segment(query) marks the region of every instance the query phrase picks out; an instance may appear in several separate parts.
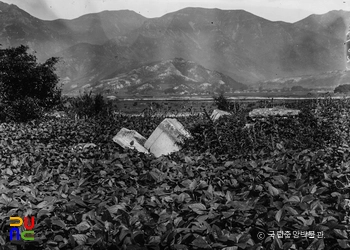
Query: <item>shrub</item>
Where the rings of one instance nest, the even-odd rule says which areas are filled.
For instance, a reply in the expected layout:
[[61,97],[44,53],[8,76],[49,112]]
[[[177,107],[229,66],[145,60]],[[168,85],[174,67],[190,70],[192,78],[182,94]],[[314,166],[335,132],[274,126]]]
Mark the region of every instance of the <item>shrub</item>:
[[84,117],[89,117],[89,118],[97,116],[105,116],[109,115],[112,110],[112,103],[104,100],[103,95],[99,94],[93,96],[91,92],[87,93],[85,92],[84,94],[78,97],[71,100],[70,103],[73,107],[69,108],[73,114],[74,115],[76,115],[81,118]]
[[225,97],[223,93],[220,94],[220,95],[216,97],[216,96],[213,97],[214,101],[214,105],[219,109],[225,111],[230,111],[235,113],[240,112],[244,109],[244,105],[241,104],[243,103],[235,102],[231,102]]
[[99,94],[94,97],[94,109],[95,115],[96,115],[100,114],[104,112],[106,108],[106,102],[104,100],[103,96],[100,94]]
[[230,103],[228,99],[223,95],[223,94],[222,92],[219,96],[215,97],[215,96],[213,97],[215,106],[219,109],[225,111],[229,111],[230,109]]
[[18,99],[1,106],[0,111],[0,120],[3,122],[15,121],[16,122],[26,122],[31,120],[36,119],[41,117],[43,113],[43,109],[39,104],[39,100],[35,98],[29,97],[25,97],[22,99]]

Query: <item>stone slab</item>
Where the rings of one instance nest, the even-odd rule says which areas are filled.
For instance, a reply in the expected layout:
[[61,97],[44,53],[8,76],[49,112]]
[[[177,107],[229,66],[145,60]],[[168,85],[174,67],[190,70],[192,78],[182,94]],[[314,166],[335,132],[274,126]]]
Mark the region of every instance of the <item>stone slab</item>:
[[139,152],[149,154],[149,151],[144,147],[145,141],[146,143],[146,138],[144,137],[136,131],[134,130],[130,130],[126,128],[122,128],[117,134],[117,135],[113,137],[113,141],[115,142],[122,147],[125,148],[135,149]]
[[72,147],[72,149],[73,151],[78,150],[83,150],[85,149],[97,147],[97,145],[93,143],[80,143]]
[[67,114],[63,111],[54,111],[52,112],[43,114],[45,115],[43,116],[49,117],[62,118],[66,118],[67,116]]
[[217,109],[216,109],[214,110],[213,111],[210,117],[213,121],[214,121],[218,120],[220,117],[228,115],[230,115],[232,114],[226,111],[224,111]]
[[253,129],[255,124],[253,123],[246,123],[244,127],[242,128],[245,129]]
[[273,116],[280,116],[284,117],[289,116],[297,116],[302,111],[294,109],[278,108],[274,107],[276,108],[263,108],[255,109],[250,112],[249,113],[249,117],[252,118],[266,117]]
[[162,155],[167,155],[171,153],[179,151],[181,148],[177,143],[183,142],[183,138],[187,138],[191,137],[188,131],[184,128],[182,124],[175,119],[167,118],[162,121],[147,140],[144,145],[146,149],[148,149],[151,153],[155,155],[155,157],[159,157]]

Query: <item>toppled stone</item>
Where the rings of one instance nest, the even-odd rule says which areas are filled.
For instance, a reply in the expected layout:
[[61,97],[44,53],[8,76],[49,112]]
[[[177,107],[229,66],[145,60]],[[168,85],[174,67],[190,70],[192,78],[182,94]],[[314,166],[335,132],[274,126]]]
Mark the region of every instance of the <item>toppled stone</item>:
[[56,111],[49,113],[45,113],[44,116],[49,117],[62,118],[67,117],[67,114],[63,111]]
[[68,101],[64,103],[63,106],[63,107],[68,109],[71,108],[72,108],[72,104]]
[[135,130],[131,130],[124,128],[122,128],[117,134],[117,135],[113,137],[113,141],[115,142],[122,147],[125,148],[135,149],[139,152],[149,154],[148,150],[144,147],[145,141],[146,143],[146,138],[144,137],[136,131]]
[[80,143],[78,144],[72,147],[74,148],[71,149],[76,150],[84,150],[84,149],[97,147],[97,145],[93,143]]
[[249,117],[252,118],[260,118],[272,116],[285,116],[283,117],[290,116],[297,116],[302,111],[294,109],[288,109],[279,107],[275,107],[273,108],[263,108],[255,109],[250,112],[249,113]]
[[153,154],[157,157],[179,151],[181,148],[177,143],[182,143],[184,137],[188,138],[192,136],[186,131],[182,124],[175,119],[166,118],[162,121],[147,140],[144,145],[146,149],[147,149]]
[[210,117],[213,121],[215,121],[219,119],[221,117],[227,115],[232,115],[228,112],[217,109],[215,109],[212,113]]
[[115,96],[107,96],[106,98],[109,100],[116,100],[118,98]]
[[244,127],[242,128],[245,129],[250,129],[254,128],[254,125],[256,124],[252,123],[246,123]]

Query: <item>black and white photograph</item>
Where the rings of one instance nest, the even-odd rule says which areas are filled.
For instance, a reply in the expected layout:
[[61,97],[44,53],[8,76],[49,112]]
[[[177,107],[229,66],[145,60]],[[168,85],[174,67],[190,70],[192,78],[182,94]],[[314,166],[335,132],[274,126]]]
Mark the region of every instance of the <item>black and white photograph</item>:
[[333,250],[350,249],[350,0],[36,0],[0,0],[0,250],[290,250]]

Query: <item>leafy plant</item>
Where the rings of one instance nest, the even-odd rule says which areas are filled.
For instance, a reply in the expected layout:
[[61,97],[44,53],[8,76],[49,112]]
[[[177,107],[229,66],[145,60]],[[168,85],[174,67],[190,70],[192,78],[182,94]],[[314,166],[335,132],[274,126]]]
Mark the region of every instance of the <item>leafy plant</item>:
[[[343,129],[349,118],[341,114],[350,111],[348,101],[327,99],[320,101],[310,101],[288,104],[292,107],[302,109],[301,115],[293,119],[271,118],[256,122],[254,128],[244,129],[248,110],[240,110],[235,116],[222,118],[216,123],[209,122],[206,117],[200,116],[177,118],[185,127],[190,129],[194,139],[188,140],[181,151],[158,158],[120,147],[110,139],[123,127],[131,128],[148,137],[162,120],[157,118],[148,119],[145,126],[145,116],[130,116],[120,115],[115,118],[76,120],[70,118],[41,120],[27,123],[4,123],[0,125],[0,169],[2,178],[0,182],[0,248],[11,249],[213,249],[257,250],[308,249],[349,249],[350,175],[350,148]],[[35,242],[9,242],[8,216],[16,216],[35,215]],[[314,236],[294,237],[293,232],[315,232]],[[76,147],[74,146],[94,142],[95,147]],[[341,125],[331,120],[335,118],[345,123]],[[284,232],[283,237],[278,237],[276,232]],[[276,236],[269,236],[273,231]]]
[[3,105],[0,109],[0,121],[6,121],[25,122],[42,117],[43,111],[43,107],[40,106],[40,102],[38,99],[29,97],[25,97],[22,99],[20,99],[9,102],[5,105]]

